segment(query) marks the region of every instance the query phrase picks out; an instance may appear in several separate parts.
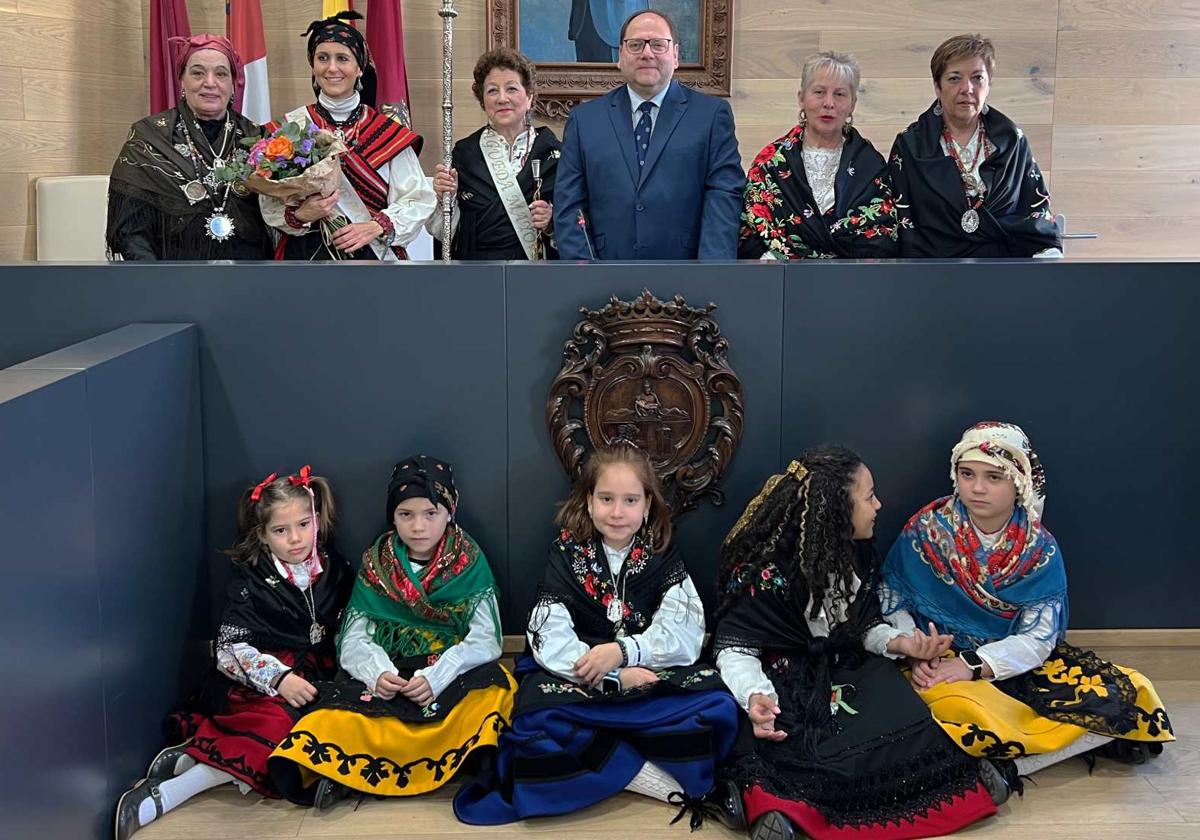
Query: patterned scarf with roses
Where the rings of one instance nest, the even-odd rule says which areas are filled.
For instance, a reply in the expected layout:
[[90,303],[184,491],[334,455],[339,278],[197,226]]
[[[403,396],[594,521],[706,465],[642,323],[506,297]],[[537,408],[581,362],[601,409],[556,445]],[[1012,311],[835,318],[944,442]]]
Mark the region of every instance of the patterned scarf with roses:
[[488,603],[499,639],[500,620],[494,613],[495,582],[484,554],[475,541],[458,525],[450,524],[430,562],[422,567],[416,567],[408,557],[407,549],[394,530],[384,533],[364,552],[361,569],[346,611],[343,628],[359,616],[365,616],[373,626],[372,638],[395,661],[415,656],[437,655],[465,638],[475,611],[483,601]]
[[813,194],[804,165],[803,148],[804,126],[798,125],[759,153],[747,174],[739,240],[739,258],[756,259],[769,252],[779,259],[884,258],[897,256],[901,219],[887,179],[887,164],[874,147],[853,128],[846,134],[836,174],[834,203],[827,213],[822,213]]
[[[609,605],[615,598],[623,603],[620,627],[626,636],[641,633],[648,627],[666,591],[688,577],[681,553],[673,544],[662,554],[654,554],[640,533],[636,535],[615,583],[599,538],[584,542],[577,541],[569,531],[563,529],[550,547],[547,569],[534,607],[560,602],[570,613],[578,637],[590,646],[615,640],[618,626],[608,616]],[[531,627],[535,646],[539,643],[538,628]]]

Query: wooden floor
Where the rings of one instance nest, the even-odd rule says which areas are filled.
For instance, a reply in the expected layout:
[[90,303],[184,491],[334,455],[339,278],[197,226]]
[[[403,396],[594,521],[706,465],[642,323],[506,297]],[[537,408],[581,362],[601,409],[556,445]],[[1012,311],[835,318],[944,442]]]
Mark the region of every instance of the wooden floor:
[[[955,837],[1074,840],[1196,840],[1200,835],[1200,662],[1200,648],[1162,650],[1127,648],[1097,651],[1118,662],[1142,669],[1151,677],[1167,707],[1179,740],[1166,746],[1162,756],[1141,767],[1131,767],[1100,759],[1090,777],[1082,760],[1074,759],[1039,772],[1027,783],[1025,795],[1002,806],[998,815],[962,831]],[[689,835],[686,819],[671,827],[674,808],[628,792],[570,817],[537,819],[506,826],[472,827],[457,823],[450,809],[451,789],[412,799],[366,800],[356,810],[352,801],[345,801],[324,816],[281,802],[239,795],[232,787],[202,794],[136,834],[138,840],[324,838],[443,840],[491,835],[592,840],[614,840],[668,837],[716,840],[744,837],[710,821],[696,835]],[[1195,675],[1194,679],[1166,679],[1162,677]]]

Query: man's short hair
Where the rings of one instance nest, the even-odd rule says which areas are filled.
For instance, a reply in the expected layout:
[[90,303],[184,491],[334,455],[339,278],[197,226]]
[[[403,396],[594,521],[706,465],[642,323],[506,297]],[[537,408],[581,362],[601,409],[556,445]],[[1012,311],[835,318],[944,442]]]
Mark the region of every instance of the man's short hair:
[[621,28],[619,38],[620,42],[619,46],[623,46],[627,29],[634,19],[644,15],[653,15],[658,17],[663,20],[667,24],[673,43],[677,45],[680,43],[678,32],[676,26],[670,17],[665,13],[659,10],[649,9],[644,9],[633,13],[626,19]]

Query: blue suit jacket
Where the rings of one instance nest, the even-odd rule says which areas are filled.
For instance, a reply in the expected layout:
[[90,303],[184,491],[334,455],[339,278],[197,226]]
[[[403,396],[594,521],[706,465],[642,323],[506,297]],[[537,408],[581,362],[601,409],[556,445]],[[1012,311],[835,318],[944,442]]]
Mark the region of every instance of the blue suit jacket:
[[555,234],[561,259],[591,259],[588,246],[578,222],[578,210],[584,213],[596,258],[606,260],[701,260],[735,259],[745,177],[740,162],[731,109],[726,101],[692,90],[672,80],[657,117],[643,169],[639,174],[633,136],[633,120],[628,91],[624,84],[603,97],[574,107],[566,125],[555,185]]

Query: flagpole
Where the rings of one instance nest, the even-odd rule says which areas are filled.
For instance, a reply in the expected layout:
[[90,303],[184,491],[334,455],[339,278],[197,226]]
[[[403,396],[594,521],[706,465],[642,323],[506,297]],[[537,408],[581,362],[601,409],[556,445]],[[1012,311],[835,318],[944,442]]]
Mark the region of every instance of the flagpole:
[[[442,125],[442,162],[449,172],[452,162],[453,120],[452,114],[453,104],[453,19],[459,14],[454,8],[453,0],[444,0],[439,14],[443,20],[443,59],[442,64],[443,78]],[[443,224],[442,247],[442,262],[451,262],[451,241],[453,205],[456,197],[448,191],[442,198],[442,220]]]

